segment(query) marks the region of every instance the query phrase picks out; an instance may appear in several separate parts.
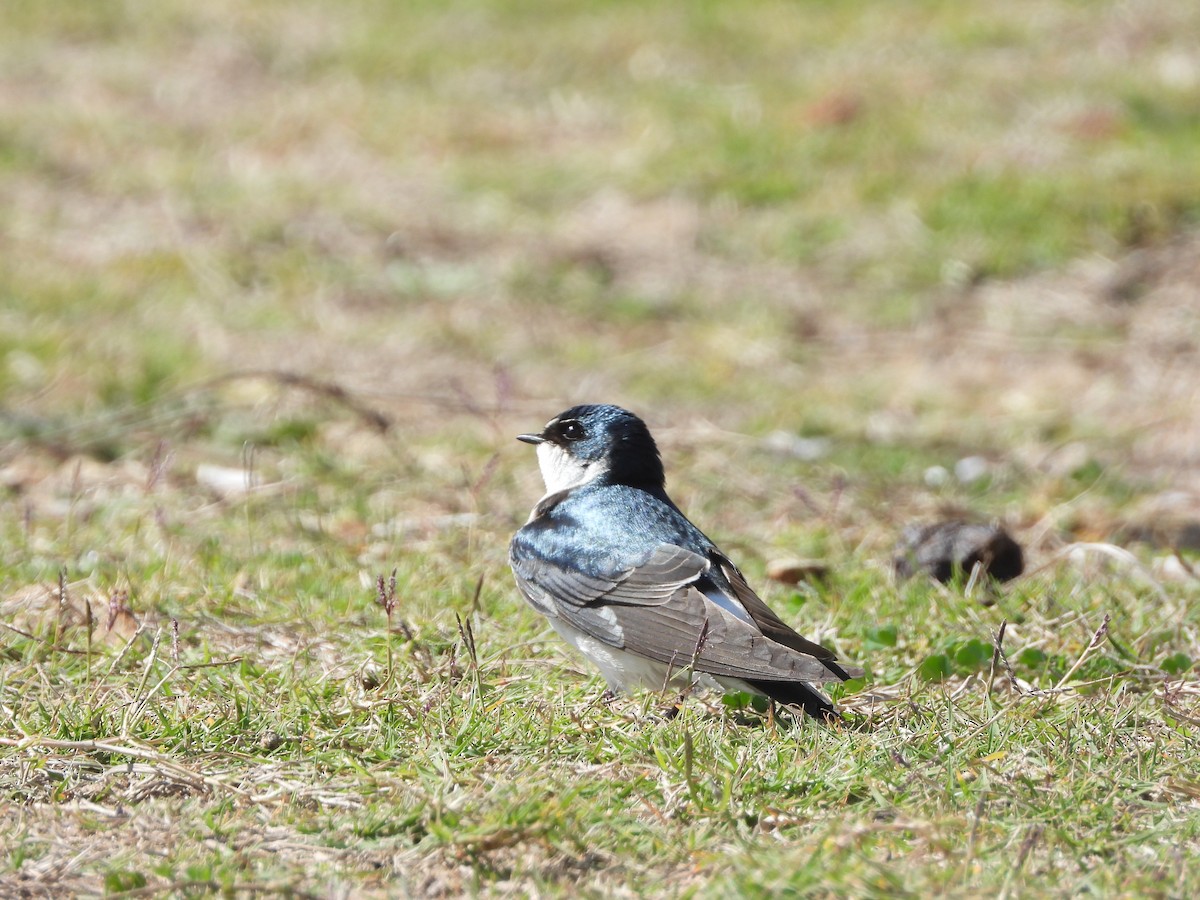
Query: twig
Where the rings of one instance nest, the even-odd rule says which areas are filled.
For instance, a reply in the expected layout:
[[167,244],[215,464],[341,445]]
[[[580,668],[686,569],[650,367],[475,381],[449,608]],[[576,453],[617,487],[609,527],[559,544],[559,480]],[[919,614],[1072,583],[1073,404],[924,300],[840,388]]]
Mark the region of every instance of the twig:
[[42,639],[29,632],[23,630],[14,626],[9,623],[0,621],[0,627],[12,632],[20,635],[30,640],[38,641]]
[[[993,652],[987,684],[987,692],[990,696],[992,692],[997,667],[1003,655],[1003,642],[1007,627],[1007,620],[1002,620],[1001,624],[993,640]],[[1006,656],[1004,661],[1007,662]]]
[[[227,382],[245,379],[262,379],[308,391],[346,407],[374,430],[382,434],[391,430],[392,422],[388,416],[362,402],[347,389],[337,384],[297,373],[268,369],[256,370],[250,369],[227,373],[177,390],[159,395],[152,401],[131,405],[79,423],[64,424],[47,418],[20,419],[0,409],[0,423],[14,419],[21,430],[23,441],[39,446],[62,460],[101,445],[135,426],[143,427],[191,420],[194,416],[165,408],[170,404],[181,404],[194,395],[204,393]],[[413,396],[414,401],[442,406],[454,406],[447,398]],[[78,478],[71,495],[78,493]],[[68,517],[68,531],[73,520]],[[147,490],[153,485],[148,479]]]
[[350,391],[338,384],[297,373],[279,370],[255,370],[251,369],[227,373],[201,383],[198,388],[214,387],[226,382],[245,379],[261,379],[275,382],[290,387],[296,387],[321,396],[340,404],[356,414],[379,433],[387,433],[392,425],[391,419],[381,412],[368,407],[352,395]]
[[1101,624],[1094,633],[1091,640],[1080,656],[1060,680],[1054,689],[1061,690],[1069,679],[1081,666],[1089,654],[1101,644],[1107,634],[1111,616],[1106,613]]
[[478,664],[475,641],[469,617],[466,621],[456,612],[456,621],[460,637],[467,651],[473,665],[477,667]]
[[481,593],[484,582],[484,575],[480,574],[475,586],[472,602],[470,609],[469,615],[473,615],[479,612],[480,608],[480,601]]
[[482,684],[479,667],[474,633],[469,615],[465,621],[457,612],[456,619],[461,640],[467,651],[471,665],[471,669],[477,692],[482,694]]
[[[1020,683],[1010,660],[1002,644],[1002,640],[1003,636],[1006,631],[1007,621],[1005,620],[1002,625],[995,647],[997,653],[1013,688],[1020,694],[1029,693]],[[1043,692],[1037,691],[1031,692],[1037,694]],[[993,659],[993,667],[995,663],[995,656]]]
[[91,600],[85,597],[84,607],[85,611],[86,639],[86,681],[90,683],[91,679],[92,661],[92,642],[94,623]]
[[197,773],[176,762],[163,754],[130,744],[91,740],[75,741],[46,738],[39,735],[27,735],[18,739],[0,737],[0,746],[10,747],[23,752],[36,748],[51,751],[72,751],[90,753],[104,753],[144,760],[153,764],[161,771],[197,787],[206,786],[223,790],[248,798],[249,794],[212,776]]

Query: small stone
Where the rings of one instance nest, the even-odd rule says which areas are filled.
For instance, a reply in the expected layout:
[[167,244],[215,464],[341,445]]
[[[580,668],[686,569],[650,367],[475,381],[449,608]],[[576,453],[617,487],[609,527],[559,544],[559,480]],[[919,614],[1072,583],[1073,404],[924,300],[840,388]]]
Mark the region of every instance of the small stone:
[[990,467],[988,462],[983,456],[969,456],[956,461],[954,468],[955,477],[963,484],[969,484],[979,480],[988,474]]
[[927,467],[923,475],[923,479],[926,485],[930,487],[942,487],[949,481],[950,473],[944,466],[938,465]]
[[815,461],[829,454],[830,448],[830,443],[828,439],[819,437],[802,437],[787,431],[775,431],[767,436],[764,440],[764,445],[769,449],[777,453],[805,461]]
[[794,585],[804,581],[811,581],[823,579],[829,575],[829,566],[823,561],[809,559],[791,558],[782,558],[767,562],[766,573],[768,578],[781,583]]

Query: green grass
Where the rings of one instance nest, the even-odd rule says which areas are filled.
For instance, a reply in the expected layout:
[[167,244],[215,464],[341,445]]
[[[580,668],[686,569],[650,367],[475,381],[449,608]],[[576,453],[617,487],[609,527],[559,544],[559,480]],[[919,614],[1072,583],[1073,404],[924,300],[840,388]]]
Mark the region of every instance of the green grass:
[[[1190,896],[1199,877],[1197,558],[1180,542],[1200,510],[1194,473],[1197,169],[1196,10],[1179,3],[1020,2],[990,9],[943,3],[254,3],[10,3],[0,35],[0,851],[0,894],[490,894]],[[511,437],[586,399],[619,401],[646,416],[664,451],[672,496],[722,545],[781,615],[870,672],[841,695],[848,722],[829,730],[731,698],[694,697],[669,721],[656,694],[600,703],[601,682],[518,597],[506,565],[506,543],[542,490],[531,453]],[[888,560],[903,525],[947,510],[1003,520],[1026,546],[1034,572],[1005,589],[892,581]],[[782,556],[818,557],[832,569],[825,581],[786,587],[766,580],[767,563]],[[1105,260],[1150,261],[1127,303],[1107,300]],[[936,485],[927,473],[975,454],[989,460],[986,478]],[[791,458],[768,438],[777,431],[826,441],[817,459]],[[111,599],[128,604],[142,629],[105,636]],[[395,569],[398,601],[390,632],[374,586]],[[993,642],[1005,621],[1004,660],[993,670]],[[244,469],[263,487],[243,495]]]
[[[173,536],[169,558],[147,564],[161,540],[151,525],[130,521],[112,537],[127,553],[117,572],[98,565],[88,582],[127,582],[148,627],[125,649],[88,643],[82,625],[59,627],[54,605],[5,639],[6,803],[27,813],[6,819],[7,876],[14,885],[55,854],[39,810],[59,806],[58,827],[74,848],[104,848],[103,857],[74,870],[65,886],[136,877],[159,887],[202,881],[234,890],[254,884],[298,887],[334,881],[358,888],[422,889],[421,877],[452,878],[455,889],[493,891],[510,881],[562,893],[570,884],[658,891],[669,873],[678,891],[995,892],[1012,883],[1029,892],[1154,893],[1164,877],[1195,878],[1191,865],[1173,851],[1196,840],[1195,729],[1163,692],[1163,669],[1130,662],[1198,654],[1188,628],[1139,636],[1138,612],[1164,603],[1151,590],[1111,577],[1099,594],[1072,570],[1032,579],[988,610],[957,594],[916,583],[892,592],[874,613],[866,600],[881,591],[878,575],[851,567],[798,606],[771,597],[793,619],[837,622],[842,644],[886,689],[875,704],[858,699],[856,723],[834,730],[692,702],[674,721],[661,720],[652,697],[608,707],[596,703],[597,680],[573,674],[533,613],[516,606],[496,560],[463,561],[468,578],[444,556],[400,555],[398,629],[391,637],[394,669],[388,673],[384,619],[347,548],[297,530],[292,552],[255,548],[276,530],[263,508],[233,511],[218,548],[190,529]],[[989,687],[993,632],[1005,618],[1014,621],[1006,646],[1026,690],[1050,690],[1074,667],[1076,690],[1040,695]],[[945,653],[951,681],[926,681],[912,670]],[[1113,642],[1086,649],[1103,613],[1114,615]],[[13,580],[46,578],[35,562],[7,558]],[[474,658],[453,622],[456,614],[473,625]],[[469,581],[476,571],[485,578],[476,612]],[[170,619],[181,622],[177,656]]]

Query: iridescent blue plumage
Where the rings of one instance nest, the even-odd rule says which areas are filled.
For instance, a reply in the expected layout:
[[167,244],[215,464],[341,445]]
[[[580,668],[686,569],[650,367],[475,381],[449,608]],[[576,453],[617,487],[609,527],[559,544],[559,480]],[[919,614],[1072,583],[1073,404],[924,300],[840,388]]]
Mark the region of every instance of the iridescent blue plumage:
[[521,435],[519,439],[536,445],[548,492],[510,543],[510,562],[522,593],[567,639],[598,665],[614,691],[638,685],[661,687],[679,672],[712,679],[725,689],[748,690],[799,705],[813,716],[834,716],[832,705],[811,683],[845,679],[861,671],[837,664],[831,651],[803,638],[778,618],[748,586],[738,569],[669,499],[657,446],[641,419],[622,408],[606,405],[575,406],[553,419],[539,435]]

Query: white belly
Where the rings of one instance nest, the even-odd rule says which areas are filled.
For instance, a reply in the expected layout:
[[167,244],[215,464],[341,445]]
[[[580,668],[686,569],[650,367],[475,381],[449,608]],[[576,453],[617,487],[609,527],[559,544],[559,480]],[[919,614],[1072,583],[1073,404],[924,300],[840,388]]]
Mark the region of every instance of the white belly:
[[689,683],[724,692],[742,691],[753,694],[763,693],[740,679],[714,676],[706,673],[694,673],[690,679],[686,664],[672,667],[669,678],[667,664],[640,656],[604,643],[557,619],[550,619],[551,623],[559,634],[600,670],[610,690],[619,693],[641,688],[660,691],[668,687],[680,690]]

